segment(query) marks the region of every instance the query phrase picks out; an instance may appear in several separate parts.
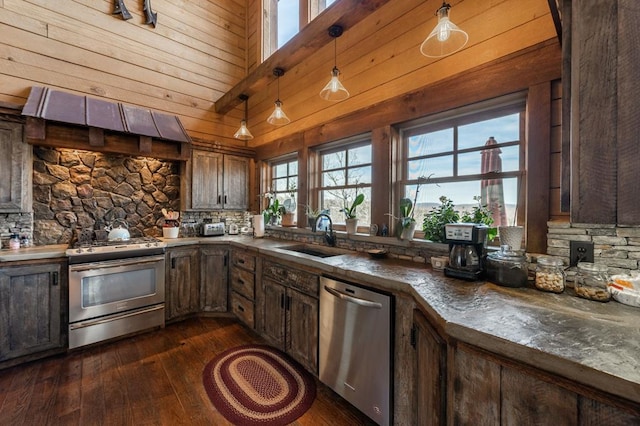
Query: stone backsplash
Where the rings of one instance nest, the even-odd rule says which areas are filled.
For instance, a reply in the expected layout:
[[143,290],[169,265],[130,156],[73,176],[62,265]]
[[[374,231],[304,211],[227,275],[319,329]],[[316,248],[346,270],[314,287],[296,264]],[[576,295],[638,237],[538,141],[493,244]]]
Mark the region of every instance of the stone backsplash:
[[640,227],[622,227],[614,225],[598,224],[584,224],[552,221],[548,223],[547,246],[547,254],[562,257],[566,266],[569,262],[570,241],[592,242],[594,246],[594,263],[607,264],[610,274],[615,274],[639,272],[640,256]]
[[33,198],[33,214],[34,218],[33,241],[37,245],[70,243],[82,230],[86,234],[96,230],[101,231],[112,221],[117,218],[126,220],[132,237],[162,235],[161,227],[164,221],[161,209],[178,210],[180,206],[180,188],[179,163],[150,158],[118,156],[86,151],[34,147]]

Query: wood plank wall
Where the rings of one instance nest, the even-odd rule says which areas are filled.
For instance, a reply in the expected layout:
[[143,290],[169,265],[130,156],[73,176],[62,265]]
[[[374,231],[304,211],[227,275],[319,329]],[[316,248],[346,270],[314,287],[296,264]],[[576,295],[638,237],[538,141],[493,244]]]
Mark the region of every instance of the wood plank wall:
[[[419,46],[437,22],[434,11],[443,3],[439,0],[399,0],[390,2],[352,28],[346,28],[344,33],[337,41],[337,64],[342,74],[342,81],[351,93],[350,99],[336,103],[324,101],[317,94],[329,79],[334,60],[334,44],[330,43],[297,67],[287,71],[280,81],[280,98],[292,123],[277,128],[265,122],[272,110],[276,94],[275,80],[264,91],[253,96],[250,102],[251,130],[255,137],[253,145],[266,144],[319,125],[402,94],[407,93],[551,39],[558,41],[547,0],[451,1],[451,20],[469,33],[469,42],[466,48],[456,54],[440,59],[426,58],[419,52]],[[260,7],[260,1],[254,1],[251,7]]]
[[32,85],[39,85],[150,108],[179,116],[191,136],[207,140],[221,140],[230,144],[238,143],[231,137],[243,112],[240,108],[222,117],[213,112],[213,102],[246,75],[247,65],[245,0],[153,0],[152,7],[158,15],[157,28],[144,25],[143,0],[124,0],[133,18],[124,22],[119,15],[112,15],[114,0],[0,0],[0,101],[23,105]]

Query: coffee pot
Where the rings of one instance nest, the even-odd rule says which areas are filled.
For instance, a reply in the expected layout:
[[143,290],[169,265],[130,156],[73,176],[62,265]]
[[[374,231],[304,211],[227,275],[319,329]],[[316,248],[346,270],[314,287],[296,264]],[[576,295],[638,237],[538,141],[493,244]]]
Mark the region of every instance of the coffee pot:
[[484,254],[486,243],[488,227],[486,225],[467,223],[453,223],[445,225],[445,240],[449,245],[449,265],[443,270],[446,276],[471,280],[481,279],[484,275]]

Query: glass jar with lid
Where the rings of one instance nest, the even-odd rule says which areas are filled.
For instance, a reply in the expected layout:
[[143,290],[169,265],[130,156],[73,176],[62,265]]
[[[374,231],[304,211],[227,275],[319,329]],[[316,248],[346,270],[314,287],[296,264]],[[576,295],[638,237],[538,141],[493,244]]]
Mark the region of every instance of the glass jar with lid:
[[508,287],[523,287],[527,285],[528,277],[528,263],[523,251],[519,250],[513,251],[509,249],[509,246],[501,246],[501,251],[489,254],[486,261],[486,276],[487,280],[495,284]]
[[608,287],[609,279],[607,265],[584,262],[577,263],[577,273],[575,283],[575,291],[578,296],[588,299],[603,302],[609,302],[611,295]]
[[562,259],[551,256],[540,256],[537,260],[535,279],[535,285],[537,289],[550,292],[561,293],[565,290],[565,277]]

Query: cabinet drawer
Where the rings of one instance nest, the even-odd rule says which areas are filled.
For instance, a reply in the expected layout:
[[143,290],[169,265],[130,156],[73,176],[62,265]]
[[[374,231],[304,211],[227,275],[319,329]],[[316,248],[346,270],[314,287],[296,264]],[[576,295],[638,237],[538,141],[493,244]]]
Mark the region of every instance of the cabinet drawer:
[[231,289],[253,301],[255,298],[255,278],[253,273],[249,271],[235,267],[232,267],[231,272]]
[[255,271],[256,260],[255,256],[242,251],[233,250],[231,254],[231,265],[243,268],[251,271]]
[[270,262],[263,262],[263,275],[272,279],[281,284],[298,290],[313,296],[318,297],[319,281],[318,276],[312,273],[291,268],[289,268],[279,264]]
[[231,294],[231,302],[232,312],[243,322],[248,326],[253,329],[254,327],[254,306],[253,302],[252,302],[236,292],[232,291]]

